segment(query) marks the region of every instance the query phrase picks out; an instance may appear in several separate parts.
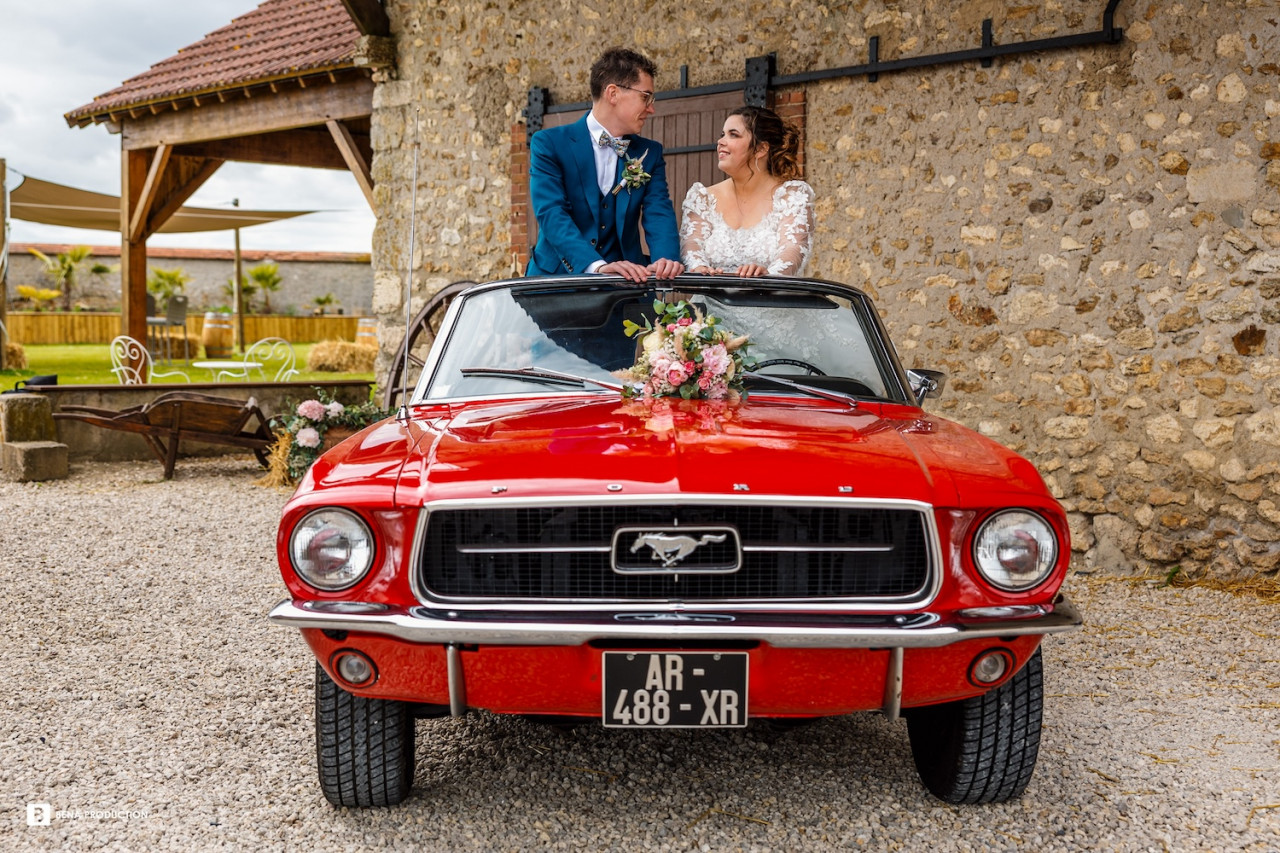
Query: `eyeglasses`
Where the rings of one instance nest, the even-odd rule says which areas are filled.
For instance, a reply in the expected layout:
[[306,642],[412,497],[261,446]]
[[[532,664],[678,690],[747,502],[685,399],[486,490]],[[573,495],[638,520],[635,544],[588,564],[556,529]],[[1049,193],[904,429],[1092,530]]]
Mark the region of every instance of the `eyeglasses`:
[[652,106],[655,101],[656,95],[654,92],[640,89],[620,84],[614,84],[621,88],[637,92],[643,96],[646,107]]

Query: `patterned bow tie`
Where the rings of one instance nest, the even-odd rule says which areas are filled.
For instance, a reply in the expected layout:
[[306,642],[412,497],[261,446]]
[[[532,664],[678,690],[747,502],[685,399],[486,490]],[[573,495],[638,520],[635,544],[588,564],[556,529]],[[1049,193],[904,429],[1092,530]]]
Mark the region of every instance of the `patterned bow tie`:
[[624,157],[631,140],[614,138],[606,131],[602,131],[596,143],[601,147],[612,147],[619,157]]

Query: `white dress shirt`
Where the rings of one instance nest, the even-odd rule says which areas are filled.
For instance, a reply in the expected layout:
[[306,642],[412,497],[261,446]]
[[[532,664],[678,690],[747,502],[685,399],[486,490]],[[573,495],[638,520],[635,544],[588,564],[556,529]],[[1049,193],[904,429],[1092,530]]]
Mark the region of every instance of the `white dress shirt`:
[[586,120],[587,128],[590,133],[590,142],[595,158],[597,177],[597,182],[602,194],[607,194],[612,191],[619,158],[618,154],[612,147],[599,145],[598,140],[601,133],[608,131],[595,118],[593,113],[589,113]]

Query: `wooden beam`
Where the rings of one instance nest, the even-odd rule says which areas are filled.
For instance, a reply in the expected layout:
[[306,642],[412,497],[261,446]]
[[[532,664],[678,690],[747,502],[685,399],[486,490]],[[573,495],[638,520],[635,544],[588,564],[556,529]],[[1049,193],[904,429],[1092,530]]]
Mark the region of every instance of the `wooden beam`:
[[165,176],[165,191],[160,196],[160,202],[149,220],[148,233],[153,233],[165,224],[190,197],[222,164],[223,160],[197,157],[175,156],[172,160],[169,171]]
[[[194,143],[179,146],[175,151],[186,155],[217,158],[224,160],[347,170],[348,166],[341,153],[335,148],[333,138],[327,128],[318,126],[238,138]],[[369,160],[371,150],[368,133],[353,133],[356,144]]]
[[121,264],[120,268],[122,304],[121,332],[145,344],[147,339],[146,292],[146,239],[132,240],[130,226],[148,174],[149,158],[145,150],[122,150],[120,203],[121,207],[120,227],[121,231]]
[[[0,158],[0,324],[4,323],[7,318],[8,233],[9,213],[8,208],[8,190],[6,182],[6,162],[4,158]],[[0,370],[6,369],[5,345],[8,341],[7,337],[0,335]]]
[[175,145],[257,135],[263,133],[320,125],[330,120],[342,121],[370,117],[372,113],[374,83],[361,73],[352,73],[333,85],[283,90],[277,94],[243,100],[239,99],[154,116],[146,115],[122,123],[122,145],[127,150],[153,148],[162,143]]
[[349,129],[339,121],[329,120],[327,125],[348,167],[354,176],[370,207],[376,215],[377,211],[374,199],[374,186],[369,164],[357,146]]
[[362,35],[389,36],[391,31],[389,18],[380,0],[341,0]]
[[160,184],[160,178],[168,163],[172,150],[172,146],[160,143],[152,157],[140,195],[133,207],[132,214],[128,229],[128,240],[135,242],[145,239],[151,235],[144,230],[150,210],[155,200]]

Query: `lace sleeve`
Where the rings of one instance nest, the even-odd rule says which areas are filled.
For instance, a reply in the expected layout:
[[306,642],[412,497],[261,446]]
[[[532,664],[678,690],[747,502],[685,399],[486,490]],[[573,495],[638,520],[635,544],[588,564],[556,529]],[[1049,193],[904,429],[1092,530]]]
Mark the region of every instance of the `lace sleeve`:
[[780,214],[778,229],[778,256],[769,264],[768,271],[769,275],[786,275],[795,276],[803,274],[812,248],[812,235],[815,193],[809,185],[802,181],[789,181],[780,186],[775,201],[775,206]]
[[680,230],[680,241],[681,255],[685,267],[690,270],[704,266],[710,266],[704,252],[705,242],[711,233],[711,227],[708,217],[710,206],[707,189],[699,182],[695,182],[689,189],[682,205],[682,218]]

